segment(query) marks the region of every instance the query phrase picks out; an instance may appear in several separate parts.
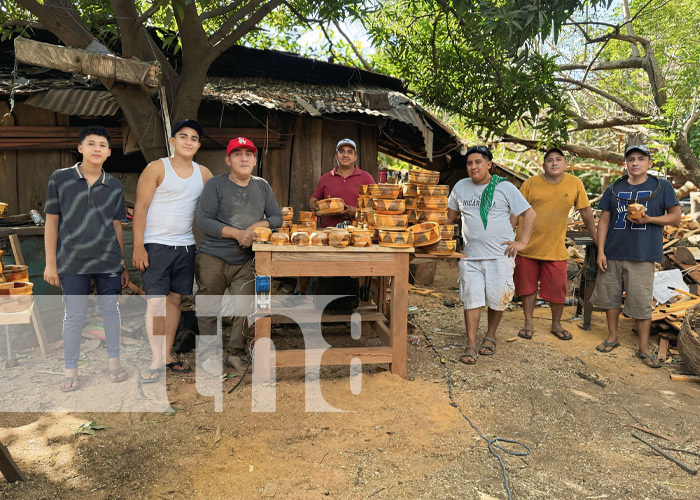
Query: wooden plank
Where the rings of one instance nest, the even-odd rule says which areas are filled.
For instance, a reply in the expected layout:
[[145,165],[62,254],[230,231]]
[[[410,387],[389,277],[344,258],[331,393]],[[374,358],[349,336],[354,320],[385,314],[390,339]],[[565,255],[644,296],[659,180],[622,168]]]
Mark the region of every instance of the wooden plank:
[[[271,276],[294,276],[298,277],[309,276],[387,276],[391,262],[356,262],[348,256],[341,262],[334,262],[338,265],[331,265],[315,266],[307,260],[296,262],[271,262]],[[399,255],[408,255],[406,254],[396,254]]]
[[16,265],[25,265],[25,260],[22,252],[21,247],[18,236],[15,234],[9,234],[8,238],[10,242],[12,250]]
[[276,367],[293,367],[306,366],[306,354],[317,355],[321,352],[323,352],[320,363],[322,365],[348,365],[352,359],[356,358],[360,359],[363,363],[373,364],[384,363],[393,363],[392,352],[392,347],[380,346],[376,347],[330,348],[324,351],[311,349],[281,350],[276,351]]
[[[272,317],[272,322],[278,324],[293,324],[316,323],[318,319],[318,311],[290,311],[288,316],[273,308],[274,313]],[[345,323],[352,321],[352,315],[334,314],[323,314],[320,322],[325,323],[340,322]],[[377,311],[372,312],[360,312],[362,322],[378,322],[384,320],[384,315]]]
[[657,355],[657,359],[658,359],[663,362],[666,361],[668,353],[669,341],[668,339],[661,338],[659,343],[659,347]]
[[[262,164],[262,176],[269,182],[279,206],[289,206],[290,186],[290,170],[292,163],[292,140],[286,140],[283,148],[277,149],[271,149],[266,152],[263,149]],[[283,134],[292,134],[294,122],[287,118],[271,119],[270,128],[277,130]],[[294,207],[295,209],[302,210],[306,210],[307,206],[306,205]]]
[[671,380],[675,381],[700,382],[700,377],[699,375],[689,374],[684,374],[672,373],[671,376]]
[[383,345],[388,346],[392,346],[391,339],[391,334],[389,329],[382,321],[372,322],[371,325],[372,329],[376,332],[382,342]]
[[10,484],[19,480],[26,481],[26,478],[14,461],[8,449],[0,442],[0,471]]
[[379,126],[361,125],[359,128],[359,140],[358,144],[359,154],[359,164],[361,168],[371,174],[376,181],[378,177],[378,144]]
[[322,166],[322,142],[323,120],[318,118],[310,118],[306,116],[299,116],[296,121],[295,134],[292,149],[292,157],[290,179],[290,190],[289,205],[298,209],[308,206],[308,201],[320,178]]
[[392,293],[391,303],[390,307],[391,311],[391,316],[390,331],[393,355],[393,362],[391,366],[391,372],[405,378],[407,370],[406,364],[407,348],[407,320],[409,256],[406,254],[397,254],[393,270],[393,274],[391,287]]
[[289,245],[277,246],[266,243],[254,243],[252,249],[255,252],[270,252],[274,254],[281,253],[296,253],[294,252],[311,253],[323,252],[330,253],[386,253],[390,254],[403,253],[414,253],[414,248],[394,248],[377,245],[373,245],[369,247],[359,247],[349,246],[344,248],[340,248],[329,246],[301,246]]
[[[327,262],[344,267],[344,261],[339,262],[339,258],[337,253],[321,252],[312,253],[300,252],[295,252],[291,253],[272,253],[272,263],[283,262],[309,262],[309,256],[312,255],[313,262]],[[395,253],[352,253],[343,258],[354,262],[393,262],[395,258]]]
[[[0,179],[4,180],[0,184],[0,201],[8,204],[7,211],[7,215],[14,215],[18,214],[17,171],[17,155],[15,151],[0,151]],[[9,113],[9,107],[7,102],[3,101],[0,104],[0,125],[4,128],[10,129],[14,128],[14,115]]]
[[56,69],[69,73],[75,73],[107,78],[136,85],[144,85],[151,88],[159,88],[162,75],[160,65],[133,59],[128,59],[109,54],[89,53],[81,49],[40,42],[26,38],[16,37],[14,41],[15,56],[17,60],[25,64]]

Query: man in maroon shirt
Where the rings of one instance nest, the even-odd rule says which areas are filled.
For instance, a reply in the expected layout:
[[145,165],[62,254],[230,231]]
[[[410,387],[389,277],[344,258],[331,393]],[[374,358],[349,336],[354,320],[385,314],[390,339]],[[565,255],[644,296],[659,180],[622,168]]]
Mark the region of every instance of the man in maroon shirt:
[[354,218],[360,185],[375,184],[374,179],[371,174],[362,170],[356,165],[357,155],[355,141],[346,138],[339,141],[336,146],[335,167],[329,172],[321,176],[316,188],[309,201],[309,205],[312,211],[316,212],[316,202],[321,199],[332,198],[342,198],[345,204],[345,210],[337,216],[326,216],[321,219],[320,227],[334,227],[338,224]]

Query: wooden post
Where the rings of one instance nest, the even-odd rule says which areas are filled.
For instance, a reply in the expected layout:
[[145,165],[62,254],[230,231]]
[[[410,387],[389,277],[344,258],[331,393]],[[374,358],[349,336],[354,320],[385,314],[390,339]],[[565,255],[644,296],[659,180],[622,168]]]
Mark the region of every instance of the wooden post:
[[[36,307],[32,308],[31,317],[32,323],[34,327],[42,356],[46,358],[48,343],[45,334],[44,327]],[[25,261],[22,252],[18,237],[16,234],[11,234],[9,237],[16,265],[25,265]]]
[[9,483],[15,482],[19,480],[26,481],[26,478],[14,461],[8,449],[0,442],[0,471]]
[[408,295],[408,279],[409,257],[409,253],[396,253],[391,287],[392,287],[391,312],[390,324],[392,348],[392,359],[391,372],[405,378],[407,370],[406,364],[407,348],[407,317]]
[[85,50],[55,45],[36,41],[16,36],[14,43],[15,55],[18,61],[25,64],[56,69],[69,73],[75,73],[111,79],[122,82],[156,89],[160,86],[162,77],[160,65],[133,59],[126,59],[111,55],[86,52]]

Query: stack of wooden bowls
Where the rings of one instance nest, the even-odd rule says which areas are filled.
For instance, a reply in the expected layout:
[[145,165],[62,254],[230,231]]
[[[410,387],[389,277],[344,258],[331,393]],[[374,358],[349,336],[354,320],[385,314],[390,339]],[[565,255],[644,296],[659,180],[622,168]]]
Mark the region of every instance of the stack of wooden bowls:
[[7,214],[8,204],[6,203],[0,202],[0,219],[1,219],[5,218]]
[[377,238],[380,246],[399,248],[411,247],[413,243],[413,233],[407,231],[409,225],[408,216],[405,212],[405,200],[399,198],[403,186],[396,184],[375,184],[368,186],[367,193],[372,199],[372,206],[374,213],[374,226],[377,230]]
[[311,229],[311,233],[315,231],[317,227],[316,217],[314,216],[313,212],[307,211],[299,211],[299,225],[301,230]]
[[441,256],[450,256],[455,252],[456,248],[457,240],[454,238],[456,229],[456,225],[444,225],[440,226],[440,239],[435,243],[425,246],[424,250],[428,253]]
[[28,270],[27,266],[21,265],[10,265],[6,266],[2,266],[2,275],[4,281],[0,283],[0,312],[8,313],[19,312],[25,310],[30,307],[33,301],[33,285],[28,279]]

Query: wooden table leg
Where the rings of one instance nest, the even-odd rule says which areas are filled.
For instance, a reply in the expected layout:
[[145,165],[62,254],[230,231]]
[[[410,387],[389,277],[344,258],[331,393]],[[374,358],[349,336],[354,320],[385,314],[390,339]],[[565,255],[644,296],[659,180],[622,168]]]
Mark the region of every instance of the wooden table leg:
[[[256,374],[262,374],[262,378],[256,379],[271,382],[270,378],[271,370],[271,315],[256,318],[255,324],[254,365]],[[271,261],[271,252],[257,252],[255,256],[255,271],[257,276],[265,276],[270,275]],[[259,339],[267,339],[265,341],[258,343]]]
[[394,271],[391,284],[392,290],[392,297],[390,311],[391,315],[390,326],[392,349],[392,357],[391,372],[405,378],[407,373],[406,361],[407,353],[407,318],[409,253],[397,253],[394,265]]

